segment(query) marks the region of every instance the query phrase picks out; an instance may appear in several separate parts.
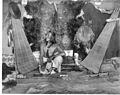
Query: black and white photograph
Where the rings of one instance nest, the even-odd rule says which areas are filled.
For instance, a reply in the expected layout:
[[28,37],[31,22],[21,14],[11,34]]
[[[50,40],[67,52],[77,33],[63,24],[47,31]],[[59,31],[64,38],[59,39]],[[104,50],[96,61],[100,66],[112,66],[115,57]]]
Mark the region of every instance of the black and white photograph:
[[1,88],[2,94],[120,94],[120,0],[2,0],[2,38],[2,63],[1,67],[2,67]]

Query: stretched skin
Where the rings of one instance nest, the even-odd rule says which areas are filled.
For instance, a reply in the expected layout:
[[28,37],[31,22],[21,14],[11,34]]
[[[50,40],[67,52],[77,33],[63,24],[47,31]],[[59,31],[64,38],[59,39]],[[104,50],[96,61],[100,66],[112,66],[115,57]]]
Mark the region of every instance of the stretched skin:
[[84,15],[83,15],[85,19],[85,21],[88,23],[91,19],[92,23],[92,27],[91,27],[95,35],[95,40],[96,40],[102,31],[106,23],[106,19],[107,19],[111,16],[108,14],[104,14],[102,13],[97,9],[95,7],[92,3],[88,3],[82,8],[84,12]]
[[84,4],[84,2],[80,1],[75,2],[68,0],[65,1],[63,1],[58,4],[57,5],[57,18],[56,31],[57,29],[56,34],[56,39],[57,43],[59,43],[63,45],[65,47],[63,42],[67,42],[65,43],[69,45],[66,46],[70,47],[71,46],[70,43],[70,41],[71,43],[74,37],[74,35],[79,27],[81,26],[82,22],[83,21],[77,20],[75,19],[77,15],[83,6]]

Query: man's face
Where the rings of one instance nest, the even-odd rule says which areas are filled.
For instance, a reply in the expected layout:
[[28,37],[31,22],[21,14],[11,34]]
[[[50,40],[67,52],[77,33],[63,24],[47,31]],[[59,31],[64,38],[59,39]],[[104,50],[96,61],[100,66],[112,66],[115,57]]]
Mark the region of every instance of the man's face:
[[51,37],[52,37],[52,33],[48,33],[46,36],[46,41],[50,41]]

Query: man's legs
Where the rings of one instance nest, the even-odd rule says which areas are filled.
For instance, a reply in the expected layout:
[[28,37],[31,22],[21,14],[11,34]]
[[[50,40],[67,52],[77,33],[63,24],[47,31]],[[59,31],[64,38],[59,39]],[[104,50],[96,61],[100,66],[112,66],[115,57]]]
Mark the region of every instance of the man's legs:
[[[58,56],[53,60],[53,64],[52,67],[57,69],[58,72],[61,72],[61,65],[63,61],[63,60],[62,56]],[[53,72],[52,70],[51,74]]]

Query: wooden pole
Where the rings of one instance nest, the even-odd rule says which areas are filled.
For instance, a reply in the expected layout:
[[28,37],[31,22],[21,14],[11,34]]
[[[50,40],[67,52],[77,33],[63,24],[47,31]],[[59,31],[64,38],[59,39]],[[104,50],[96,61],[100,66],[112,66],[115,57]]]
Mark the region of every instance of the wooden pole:
[[117,23],[118,33],[118,41],[119,43],[118,42],[119,46],[119,51],[118,55],[120,58],[120,19]]

